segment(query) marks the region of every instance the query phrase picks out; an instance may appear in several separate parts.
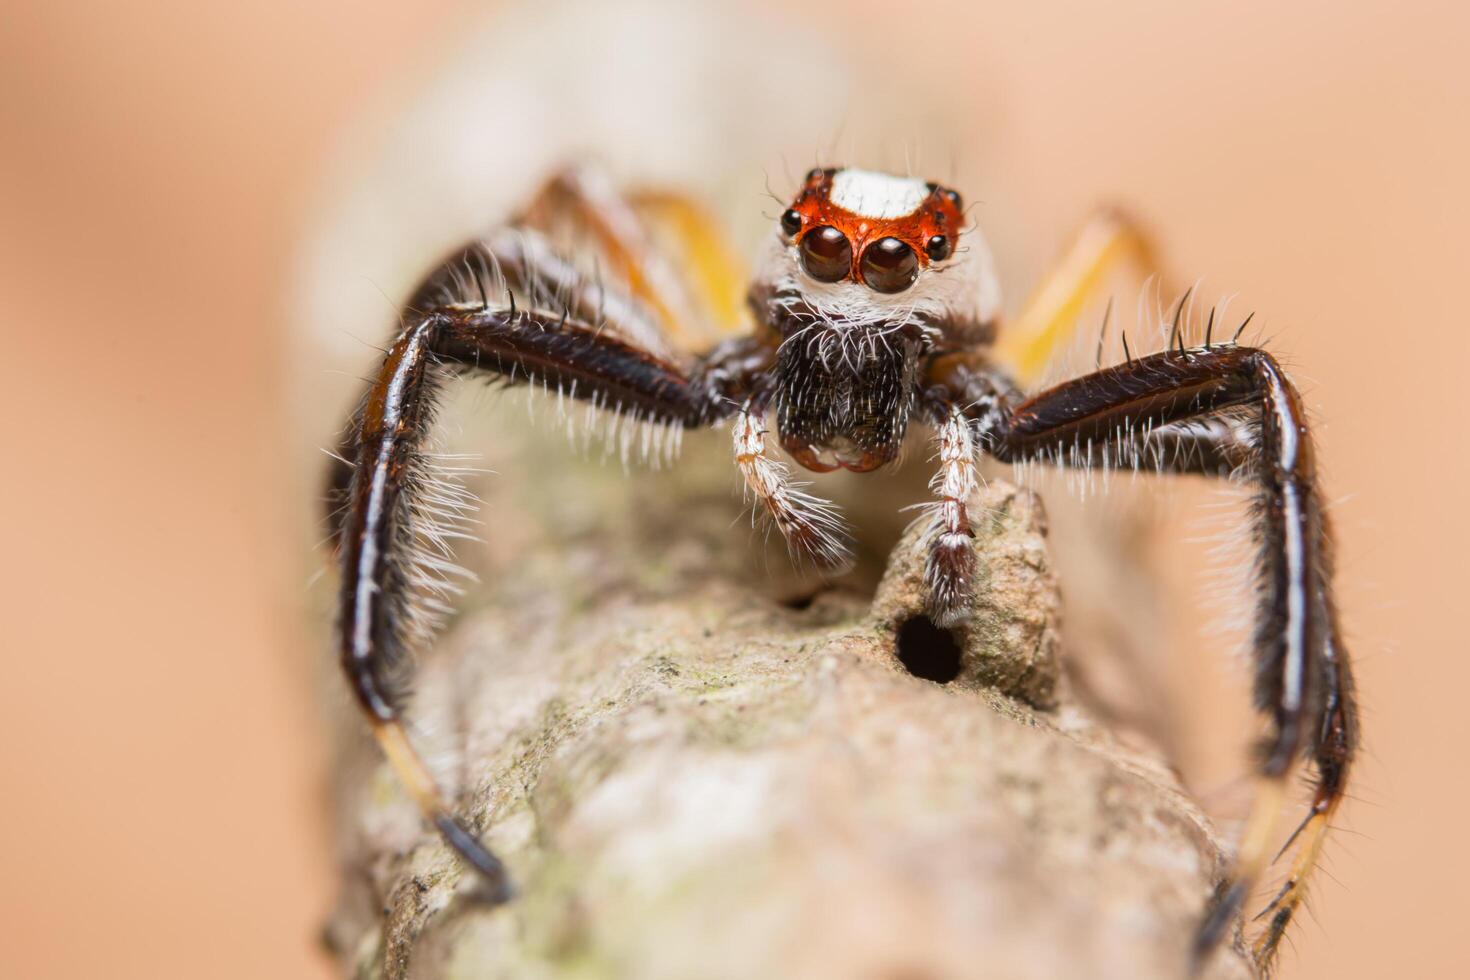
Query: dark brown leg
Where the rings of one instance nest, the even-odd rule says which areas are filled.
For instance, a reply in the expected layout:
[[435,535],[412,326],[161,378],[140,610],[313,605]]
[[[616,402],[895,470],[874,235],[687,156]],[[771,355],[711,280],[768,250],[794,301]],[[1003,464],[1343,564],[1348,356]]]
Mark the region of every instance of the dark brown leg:
[[421,809],[451,847],[484,877],[494,901],[505,901],[512,892],[502,863],[451,816],[448,804],[407,737],[401,721],[402,669],[420,632],[424,582],[422,546],[437,533],[424,501],[432,486],[421,451],[433,418],[436,388],[446,375],[481,371],[511,382],[531,382],[654,425],[697,426],[708,424],[732,410],[719,379],[692,381],[684,372],[590,326],[527,311],[451,307],[423,314],[394,341],[354,420],[345,505],[338,533],[342,579],[340,601],[340,656],[343,669],[381,747]]
[[[1350,667],[1341,644],[1331,590],[1332,564],[1330,537],[1317,486],[1314,452],[1299,396],[1271,356],[1263,350],[1226,345],[1155,354],[1077,379],[977,419],[987,449],[1002,460],[1094,464],[1102,446],[1114,447],[1125,461],[1160,438],[1174,447],[1156,458],[1160,465],[1182,471],[1219,473],[1244,462],[1259,491],[1253,517],[1261,543],[1258,572],[1260,598],[1253,637],[1256,704],[1273,722],[1258,762],[1260,791],[1231,872],[1199,929],[1194,949],[1196,964],[1202,963],[1224,935],[1271,858],[1271,844],[1291,765],[1304,753],[1316,768],[1313,807],[1293,840],[1299,848],[1286,886],[1267,909],[1271,921],[1256,947],[1257,962],[1268,965],[1289,920],[1303,897],[1306,879],[1318,857],[1324,833],[1340,800],[1358,740]],[[1227,436],[1225,426],[1180,427],[1191,422],[1217,420],[1247,411],[1253,435],[1243,442]],[[1194,454],[1176,455],[1183,439]]]
[[512,291],[521,307],[554,312],[585,324],[593,324],[653,356],[672,361],[676,355],[669,336],[660,323],[622,291],[584,274],[564,257],[545,234],[533,228],[508,227],[495,230],[450,258],[423,284],[408,304],[411,309],[433,309],[467,301],[482,306],[506,306],[505,290]]
[[[548,311],[555,314],[559,325],[568,322],[597,325],[599,334],[614,337],[656,359],[673,362],[674,355],[657,322],[649,319],[620,293],[588,279],[557,253],[544,235],[532,229],[501,228],[448,258],[417,290],[408,303],[409,315],[423,315],[421,311],[478,304],[485,310],[492,306]],[[352,476],[355,432],[345,432],[328,466],[324,503],[330,543],[335,553],[338,526]]]

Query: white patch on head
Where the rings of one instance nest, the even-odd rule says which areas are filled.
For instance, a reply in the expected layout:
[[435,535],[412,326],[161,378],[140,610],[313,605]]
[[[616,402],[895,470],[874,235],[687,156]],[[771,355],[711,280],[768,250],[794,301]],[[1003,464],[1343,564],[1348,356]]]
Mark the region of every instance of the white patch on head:
[[862,217],[873,219],[891,219],[914,214],[931,193],[929,186],[923,181],[911,178],[902,178],[876,172],[856,169],[839,170],[833,177],[829,198],[835,205]]

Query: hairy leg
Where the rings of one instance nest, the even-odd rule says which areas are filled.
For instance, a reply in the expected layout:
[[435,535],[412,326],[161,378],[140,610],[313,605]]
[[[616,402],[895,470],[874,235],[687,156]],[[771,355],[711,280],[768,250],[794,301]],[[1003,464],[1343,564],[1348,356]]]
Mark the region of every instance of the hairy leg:
[[422,811],[456,852],[484,877],[492,900],[503,901],[510,896],[510,883],[501,862],[452,816],[450,807],[403,728],[404,670],[415,647],[428,641],[433,617],[425,614],[444,560],[425,544],[442,541],[423,446],[433,420],[436,391],[445,377],[470,372],[541,386],[653,426],[706,426],[726,412],[727,396],[681,370],[588,325],[543,312],[459,305],[420,314],[393,342],[355,417],[345,459],[351,464],[337,546],[342,575],[340,598],[340,657],[343,670],[380,746]]
[[[659,324],[622,294],[582,274],[557,252],[546,236],[532,229],[501,228],[468,245],[447,258],[414,292],[406,305],[406,317],[427,316],[438,310],[490,309],[491,305],[514,312],[519,308],[536,311],[539,318],[553,317],[558,330],[574,323],[594,327],[598,336],[617,339],[651,357],[684,367],[693,367],[693,358],[679,356]],[[337,547],[337,527],[353,471],[356,433],[344,431],[328,467],[324,501],[330,542]]]
[[[1269,964],[1289,920],[1300,902],[1332,815],[1340,803],[1358,739],[1350,666],[1341,644],[1333,596],[1331,539],[1317,483],[1314,451],[1299,396],[1268,352],[1227,344],[1170,351],[1138,359],[1062,384],[1018,403],[973,416],[984,434],[981,446],[1002,460],[1093,464],[1097,447],[1110,446],[1124,455],[1144,451],[1155,438],[1213,443],[1202,465],[1179,466],[1182,471],[1219,473],[1239,459],[1258,491],[1252,518],[1261,544],[1258,565],[1260,596],[1252,642],[1256,670],[1255,701],[1272,725],[1257,762],[1260,790],[1232,869],[1200,927],[1194,951],[1201,964],[1225,934],[1268,863],[1289,772],[1299,756],[1308,758],[1316,771],[1312,808],[1293,842],[1298,848],[1287,884],[1268,910],[1271,920],[1255,949],[1262,966]],[[1232,417],[1243,410],[1253,422],[1253,436],[1242,442],[1225,426],[1190,428],[1191,423]],[[1160,453],[1155,459],[1166,468],[1178,453]]]

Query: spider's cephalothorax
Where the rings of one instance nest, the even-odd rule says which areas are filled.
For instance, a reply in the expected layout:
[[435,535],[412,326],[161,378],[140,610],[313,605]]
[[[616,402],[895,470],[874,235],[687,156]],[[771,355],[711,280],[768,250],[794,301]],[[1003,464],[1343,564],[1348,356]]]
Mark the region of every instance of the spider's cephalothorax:
[[822,471],[843,467],[862,473],[895,459],[913,410],[921,360],[937,352],[971,349],[989,342],[998,312],[998,292],[988,252],[978,239],[959,250],[963,219],[960,195],[936,184],[853,169],[816,169],[809,173],[801,193],[780,218],[780,233],[770,239],[750,295],[755,316],[780,339],[776,373],[777,425],[783,447],[805,468]]
[[[384,752],[443,839],[483,876],[495,901],[511,896],[501,862],[457,821],[404,731],[402,669],[443,605],[449,520],[467,506],[459,491],[435,484],[423,452],[441,379],[475,373],[542,386],[642,425],[644,448],[673,446],[675,430],[730,423],[736,465],[748,488],[799,557],[837,567],[850,553],[837,509],[791,481],[789,468],[766,453],[767,418],[773,417],[783,448],[807,469],[867,472],[893,460],[911,424],[933,429],[936,461],[925,573],[930,617],[942,627],[963,624],[975,599],[976,558],[969,510],[979,456],[1071,466],[1156,466],[1163,471],[1247,480],[1256,489],[1260,595],[1253,638],[1257,703],[1271,724],[1258,764],[1260,793],[1230,875],[1222,882],[1195,940],[1196,963],[1219,943],[1267,865],[1288,775],[1301,758],[1314,769],[1312,808],[1289,840],[1298,848],[1285,884],[1268,906],[1256,956],[1268,963],[1299,903],[1345,786],[1358,738],[1350,665],[1340,639],[1333,596],[1330,536],[1300,397],[1269,352],[1216,337],[1213,311],[1201,342],[1187,347],[1177,328],[1168,348],[1124,362],[1025,397],[990,358],[1001,307],[989,250],[964,220],[960,195],[933,183],[841,168],[813,170],[771,231],[747,297],[756,330],[712,346],[690,340],[737,308],[719,247],[689,201],[670,194],[624,196],[580,170],[555,176],[518,220],[461,249],[427,277],[405,308],[403,324],[352,421],[333,474],[334,533],[341,570],[340,655],[345,672]],[[1062,321],[1117,253],[1129,230],[1112,218],[1084,234],[1023,324]],[[552,243],[571,224],[583,245],[627,283],[622,290],[585,277],[577,260]],[[655,247],[647,224],[661,215],[686,245],[680,263]]]

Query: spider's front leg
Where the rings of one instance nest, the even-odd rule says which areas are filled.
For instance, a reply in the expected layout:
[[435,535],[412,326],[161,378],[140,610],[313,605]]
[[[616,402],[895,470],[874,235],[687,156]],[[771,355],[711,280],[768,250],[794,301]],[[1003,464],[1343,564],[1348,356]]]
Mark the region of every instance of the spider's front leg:
[[[1291,766],[1301,755],[1316,769],[1311,810],[1286,844],[1299,846],[1286,882],[1262,915],[1270,918],[1255,946],[1257,962],[1268,966],[1304,892],[1333,815],[1341,801],[1358,739],[1351,669],[1340,639],[1332,588],[1332,542],[1317,483],[1314,452],[1300,398],[1272,356],[1263,350],[1226,344],[1159,353],[1070,381],[1013,405],[1002,401],[972,411],[984,449],[1003,460],[1090,464],[1101,446],[1112,447],[1115,462],[1152,458],[1167,470],[1220,473],[1226,461],[1238,457],[1259,491],[1253,515],[1261,545],[1258,572],[1260,595],[1253,636],[1256,706],[1270,716],[1271,730],[1257,762],[1260,788],[1232,869],[1198,931],[1194,948],[1195,963],[1200,965],[1221,939],[1267,865]],[[1244,442],[1232,441],[1230,426],[1187,428],[1190,422],[1211,422],[1245,410],[1254,430]],[[1153,451],[1154,441],[1219,443],[1201,455]]]
[[726,370],[694,375],[587,324],[536,311],[469,306],[459,303],[412,313],[413,321],[393,342],[355,417],[344,455],[351,467],[337,537],[342,580],[340,596],[340,659],[352,689],[380,746],[422,811],[452,848],[484,877],[493,901],[505,901],[512,891],[503,864],[451,815],[450,807],[406,733],[402,718],[404,669],[416,640],[422,641],[424,585],[443,561],[427,551],[443,533],[435,523],[432,479],[423,456],[423,445],[434,415],[435,394],[445,376],[482,372],[508,381],[531,382],[651,425],[705,426],[728,414],[731,394],[739,380]]

